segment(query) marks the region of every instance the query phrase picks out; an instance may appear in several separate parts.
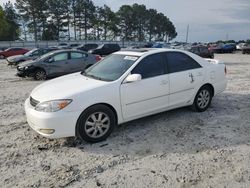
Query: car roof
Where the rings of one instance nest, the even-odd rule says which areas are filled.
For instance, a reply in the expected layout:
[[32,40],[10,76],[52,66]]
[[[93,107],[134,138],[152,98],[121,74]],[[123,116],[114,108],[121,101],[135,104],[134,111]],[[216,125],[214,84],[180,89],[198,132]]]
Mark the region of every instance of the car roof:
[[138,49],[126,49],[113,53],[115,54],[128,55],[135,56],[139,56],[139,57],[148,55],[161,52],[184,52],[184,50],[173,49],[161,48],[142,48]]

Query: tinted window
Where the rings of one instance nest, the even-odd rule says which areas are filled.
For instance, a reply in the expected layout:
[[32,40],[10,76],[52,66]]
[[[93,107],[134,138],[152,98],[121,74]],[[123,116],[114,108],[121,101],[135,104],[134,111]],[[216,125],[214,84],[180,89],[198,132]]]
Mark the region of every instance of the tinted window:
[[68,59],[68,53],[62,53],[58,54],[53,57],[54,59],[54,61],[63,61]]
[[39,51],[38,50],[34,51],[31,55],[31,56],[35,56],[39,55]]
[[158,54],[151,55],[146,57],[132,70],[131,74],[141,74],[141,75],[143,79],[157,76],[162,75],[165,73],[165,68],[163,60],[164,57],[162,53],[158,53]]
[[195,47],[190,50],[192,53],[199,54],[199,48]]
[[199,68],[201,67],[197,62],[187,55],[183,53],[179,52],[168,52],[167,55],[168,65],[169,73],[179,72],[188,70],[193,69]]
[[86,57],[86,54],[75,52],[71,52],[71,59],[78,59]]

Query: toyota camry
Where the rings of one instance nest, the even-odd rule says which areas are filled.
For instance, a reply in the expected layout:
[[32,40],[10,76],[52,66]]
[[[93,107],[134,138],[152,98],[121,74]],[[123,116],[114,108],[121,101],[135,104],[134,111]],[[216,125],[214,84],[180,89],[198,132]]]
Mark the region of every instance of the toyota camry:
[[116,125],[149,115],[185,106],[190,106],[194,111],[203,112],[208,109],[214,96],[224,91],[226,87],[226,66],[221,62],[216,60],[204,59],[192,53],[186,51],[170,49],[139,49],[130,51],[120,51],[112,54],[84,71],[64,76],[45,82],[34,89],[25,103],[25,109],[28,123],[35,131],[44,136],[50,138],[54,138],[69,137],[73,136],[78,137],[88,142],[98,142],[104,140],[111,134],[113,129]]

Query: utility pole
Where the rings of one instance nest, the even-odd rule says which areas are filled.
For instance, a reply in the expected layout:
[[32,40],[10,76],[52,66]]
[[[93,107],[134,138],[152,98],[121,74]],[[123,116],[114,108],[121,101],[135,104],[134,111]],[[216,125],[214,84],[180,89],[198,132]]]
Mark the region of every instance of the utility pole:
[[188,43],[189,31],[189,23],[187,27],[186,39],[186,43]]

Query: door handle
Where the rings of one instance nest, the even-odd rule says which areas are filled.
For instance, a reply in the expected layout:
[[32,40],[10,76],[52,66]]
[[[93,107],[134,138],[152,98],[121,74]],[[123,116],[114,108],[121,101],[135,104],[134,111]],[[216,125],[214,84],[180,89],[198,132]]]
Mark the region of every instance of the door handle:
[[190,82],[193,83],[194,81],[194,77],[192,73],[189,73],[189,78],[190,76],[191,80]]

